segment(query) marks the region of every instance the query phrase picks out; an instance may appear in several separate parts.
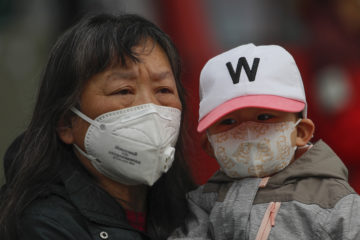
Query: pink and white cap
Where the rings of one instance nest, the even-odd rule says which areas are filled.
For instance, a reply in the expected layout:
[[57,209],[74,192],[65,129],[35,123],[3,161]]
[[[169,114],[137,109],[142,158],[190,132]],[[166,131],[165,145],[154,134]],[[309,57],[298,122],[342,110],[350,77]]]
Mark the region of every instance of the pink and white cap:
[[198,132],[202,132],[226,114],[242,108],[253,107],[270,109],[288,112],[302,112],[305,119],[307,116],[307,107],[305,93],[301,75],[293,58],[284,48],[274,45],[256,46],[253,44],[247,44],[235,48],[216,56],[208,61],[203,68],[200,75],[200,102]]

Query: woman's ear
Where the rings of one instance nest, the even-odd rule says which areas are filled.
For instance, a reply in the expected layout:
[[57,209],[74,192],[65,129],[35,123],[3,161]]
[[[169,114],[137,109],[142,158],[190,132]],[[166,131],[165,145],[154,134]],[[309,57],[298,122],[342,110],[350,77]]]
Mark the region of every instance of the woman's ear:
[[71,144],[74,142],[74,138],[73,131],[70,121],[65,120],[63,116],[59,121],[58,124],[57,128],[56,130],[59,137],[65,144]]
[[312,120],[310,119],[302,119],[297,126],[296,146],[300,147],[301,146],[305,146],[310,140],[313,136],[315,130],[315,126]]
[[206,132],[203,132],[201,136],[201,146],[206,153],[210,156],[214,158],[215,158],[213,149],[211,144],[208,139]]

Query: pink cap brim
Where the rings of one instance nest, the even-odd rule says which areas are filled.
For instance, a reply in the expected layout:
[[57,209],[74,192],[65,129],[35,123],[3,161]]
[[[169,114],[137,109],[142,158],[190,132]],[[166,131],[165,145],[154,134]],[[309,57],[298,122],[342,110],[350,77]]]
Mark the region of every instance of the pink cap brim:
[[305,103],[301,101],[295,100],[273,95],[251,95],[247,96],[243,96],[236,98],[230,100],[220,105],[214,109],[199,121],[197,131],[201,132],[208,128],[208,127],[227,114],[239,109],[252,107],[255,108],[262,108],[275,110],[287,112],[301,112],[305,107]]

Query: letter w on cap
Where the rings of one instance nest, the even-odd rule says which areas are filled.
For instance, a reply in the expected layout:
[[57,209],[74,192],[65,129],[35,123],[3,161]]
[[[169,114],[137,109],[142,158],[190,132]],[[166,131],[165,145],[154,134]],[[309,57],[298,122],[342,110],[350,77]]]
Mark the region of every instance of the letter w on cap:
[[239,83],[240,75],[242,67],[244,67],[245,72],[250,82],[254,81],[256,76],[257,71],[260,59],[261,58],[254,58],[253,65],[252,63],[252,68],[250,69],[249,65],[245,57],[240,57],[236,68],[236,72],[235,73],[232,65],[231,62],[226,63],[228,70],[233,82],[233,84],[235,84]]

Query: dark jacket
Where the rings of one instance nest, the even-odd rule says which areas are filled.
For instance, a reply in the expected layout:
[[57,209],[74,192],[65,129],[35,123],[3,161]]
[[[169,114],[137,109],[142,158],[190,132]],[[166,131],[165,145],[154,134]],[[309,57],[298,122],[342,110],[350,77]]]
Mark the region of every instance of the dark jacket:
[[[66,240],[109,239],[149,239],[146,235],[130,226],[127,221],[124,209],[106,192],[96,184],[92,178],[80,164],[77,165],[78,159],[71,159],[74,164],[64,164],[60,174],[60,180],[49,187],[49,191],[36,199],[26,209],[20,221],[18,231],[21,239],[41,239],[58,240],[62,239]],[[73,154],[71,158],[75,158]]]

